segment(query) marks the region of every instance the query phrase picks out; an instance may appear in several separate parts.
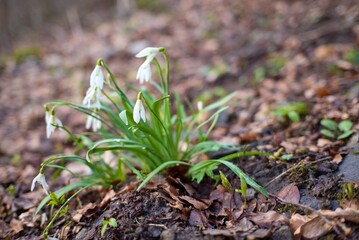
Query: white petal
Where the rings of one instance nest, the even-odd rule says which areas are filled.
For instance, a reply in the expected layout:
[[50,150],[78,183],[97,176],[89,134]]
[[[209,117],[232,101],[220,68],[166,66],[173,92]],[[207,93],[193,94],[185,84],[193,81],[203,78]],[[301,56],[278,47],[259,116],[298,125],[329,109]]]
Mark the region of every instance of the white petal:
[[141,104],[141,100],[137,99],[136,103],[134,107],[133,113],[133,117],[134,121],[138,124],[140,121],[140,112]]
[[60,119],[58,118],[56,118],[56,124],[58,127],[62,127],[63,125]]
[[145,75],[144,80],[148,82],[149,81],[151,80],[151,74],[152,76],[151,67],[152,66],[148,65],[145,71]]
[[93,126],[93,131],[96,132],[101,128],[101,121],[98,119],[94,118],[92,128]]
[[141,101],[141,111],[140,112],[141,118],[145,123],[146,121],[146,114],[145,109]]
[[160,48],[150,47],[148,47],[144,49],[139,52],[136,56],[138,58],[140,58],[145,57],[150,55],[154,55],[158,53]]
[[39,175],[37,175],[33,180],[31,186],[31,191],[33,191],[34,190],[39,177]]
[[51,115],[47,110],[45,113],[45,120],[47,124],[50,120]]
[[92,121],[93,121],[93,118],[90,114],[89,116],[88,114],[86,123],[85,127],[86,129],[90,129]]
[[144,84],[142,83],[145,81],[146,71],[147,67],[148,69],[148,62],[144,61],[146,62],[142,63],[138,70],[137,74],[136,79],[139,80],[140,84]]
[[90,86],[93,87],[97,86],[98,88],[103,89],[104,79],[104,75],[102,71],[101,66],[98,65],[97,64],[91,74],[90,79]]
[[42,174],[40,175],[42,175],[40,179],[39,179],[41,182],[41,184],[46,194],[49,195],[48,191],[49,189],[49,188],[44,175]]

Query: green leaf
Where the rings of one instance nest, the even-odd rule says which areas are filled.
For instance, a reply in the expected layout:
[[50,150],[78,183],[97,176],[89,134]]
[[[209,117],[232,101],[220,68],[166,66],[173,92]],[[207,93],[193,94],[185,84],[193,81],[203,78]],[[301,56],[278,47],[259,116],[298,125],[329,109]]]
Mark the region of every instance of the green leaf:
[[347,138],[354,133],[354,131],[352,130],[350,130],[346,132],[340,135],[339,135],[337,139],[340,139],[338,140]]
[[[54,193],[58,199],[59,198],[63,195],[72,190],[81,187],[85,187],[91,185],[93,185],[93,183],[85,182],[86,181],[81,181],[79,182],[75,182],[77,183],[70,184],[54,192]],[[35,214],[37,214],[50,200],[50,196],[47,196],[42,200],[36,209]]]
[[289,113],[288,111],[288,116],[291,121],[294,122],[298,122],[300,121],[300,117],[298,113],[295,111],[290,111]]
[[225,189],[230,192],[233,189],[231,184],[226,176],[224,175],[222,171],[219,171],[220,175],[221,182]]
[[115,218],[110,218],[108,222],[111,227],[117,227],[118,226],[117,222]]
[[338,126],[339,130],[343,132],[347,132],[352,129],[353,124],[352,122],[348,120],[343,120],[345,121],[341,121]]
[[280,157],[283,159],[289,161],[293,156],[293,154],[284,154]]
[[163,163],[155,169],[150,173],[147,176],[139,186],[137,189],[138,192],[147,182],[148,182],[156,175],[164,169],[171,166],[176,166],[174,165],[180,164],[189,166],[193,166],[191,164],[186,162],[176,160],[174,161],[170,161]]
[[334,133],[327,129],[323,129],[319,132],[322,134],[327,137],[331,138],[335,138],[335,137]]
[[220,160],[212,160],[210,161],[215,161],[225,165],[226,166],[230,169],[239,177],[243,177],[247,184],[251,186],[256,190],[262,194],[267,197],[269,197],[269,196],[266,190],[247,175],[238,167],[232,163],[228,161],[218,159]]
[[322,119],[320,122],[321,125],[331,130],[336,131],[338,130],[337,123],[332,120],[328,119]]
[[107,229],[108,223],[108,221],[104,220],[102,223],[101,233],[101,237],[103,237]]

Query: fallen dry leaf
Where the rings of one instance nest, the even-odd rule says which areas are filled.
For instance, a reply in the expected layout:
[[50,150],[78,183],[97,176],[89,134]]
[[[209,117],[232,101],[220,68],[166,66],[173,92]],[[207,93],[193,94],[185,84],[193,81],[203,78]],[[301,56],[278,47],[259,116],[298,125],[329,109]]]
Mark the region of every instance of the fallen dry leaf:
[[336,163],[336,164],[340,164],[342,162],[343,158],[341,154],[339,153],[335,155],[332,161]]
[[319,147],[323,147],[329,145],[333,144],[331,143],[333,142],[327,139],[321,138],[319,140],[318,138],[317,145]]
[[287,218],[284,214],[280,214],[272,210],[265,213],[259,213],[255,214],[249,218],[252,221],[256,224],[262,227],[270,227],[274,225],[280,225],[288,223],[288,219]]
[[13,232],[16,234],[20,232],[24,229],[22,221],[18,220],[14,218],[13,218],[10,223],[10,226]]
[[278,193],[278,197],[284,201],[288,203],[298,204],[300,199],[300,193],[298,187],[293,183],[292,183],[282,188],[282,190]]
[[225,229],[214,229],[210,228],[203,231],[204,234],[206,234],[214,236],[228,236],[228,237],[237,235],[238,232],[248,232],[254,228],[254,224],[246,218],[243,218],[238,224],[231,228]]
[[90,209],[94,209],[96,206],[96,205],[92,203],[89,203],[86,205],[81,209],[77,210],[73,217],[72,216],[73,221],[78,222],[79,222],[84,214]]
[[187,202],[193,206],[195,208],[199,210],[203,210],[207,209],[212,202],[211,200],[209,204],[202,201],[189,196],[180,196],[179,199],[182,200],[186,201]]
[[[301,217],[297,215],[293,215],[291,221],[291,225],[292,229],[295,229],[294,235],[298,237],[302,237],[310,239],[317,238],[327,233],[333,229],[333,226],[336,226],[338,221],[339,222],[347,221],[359,224],[359,211],[357,210],[348,208],[346,209],[337,208],[335,211],[327,210],[321,210],[320,213],[330,221],[331,225],[324,221],[323,217],[314,214],[310,216],[303,216]],[[345,227],[344,231],[347,233],[351,230]],[[338,220],[337,222],[331,220]]]
[[295,236],[303,236],[304,238],[313,239],[319,237],[332,230],[333,226],[330,225],[325,222],[322,217],[318,216],[314,218],[305,223],[297,229],[294,233]]
[[295,213],[297,214],[292,215],[290,219],[290,223],[289,224],[294,233],[295,229],[296,230],[305,223],[309,221],[315,217],[317,216],[315,214],[307,215],[302,215]]
[[195,226],[204,226],[204,227],[208,226],[208,220],[204,213],[195,209],[194,209],[190,212],[189,223],[190,225]]

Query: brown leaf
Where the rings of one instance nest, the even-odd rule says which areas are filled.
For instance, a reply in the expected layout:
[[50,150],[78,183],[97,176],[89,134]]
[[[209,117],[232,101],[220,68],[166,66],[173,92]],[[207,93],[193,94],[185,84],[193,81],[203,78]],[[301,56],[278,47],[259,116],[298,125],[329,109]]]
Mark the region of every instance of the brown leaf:
[[198,200],[192,197],[188,196],[180,196],[179,199],[183,200],[189,203],[190,204],[195,208],[199,210],[203,210],[207,209],[212,202],[211,200],[210,203],[210,204],[204,202],[200,200]]
[[72,217],[73,221],[78,222],[80,221],[82,217],[88,210],[93,209],[97,206],[96,205],[92,203],[90,203],[86,205],[81,209],[77,210],[75,215]]
[[331,231],[332,227],[332,226],[328,224],[324,221],[322,217],[318,216],[305,223],[296,230],[294,234],[296,236],[303,236],[304,238],[313,239],[321,236],[330,231]]
[[249,232],[252,228],[253,230],[254,226],[247,218],[243,218],[238,224],[231,228],[225,229],[212,229],[210,228],[203,231],[204,234],[206,234],[214,236],[228,236],[228,237],[237,235],[238,232]]
[[194,209],[190,212],[189,223],[190,225],[195,226],[204,226],[204,227],[208,226],[208,220],[204,213],[195,209]]
[[293,215],[292,215],[290,219],[290,223],[289,224],[292,230],[295,231],[301,226],[312,219],[318,215],[313,214],[309,215],[305,215],[295,214]]
[[18,220],[14,218],[13,218],[10,223],[10,226],[13,232],[16,234],[20,232],[24,229],[22,221]]
[[300,199],[300,193],[298,187],[293,183],[286,186],[278,193],[278,197],[284,201],[288,203],[298,204]]
[[106,194],[102,200],[100,204],[100,207],[104,207],[107,203],[111,201],[111,200],[116,194],[114,190],[110,190],[110,191],[106,193]]
[[287,217],[272,210],[265,213],[258,213],[250,217],[250,220],[254,222],[256,224],[262,227],[270,227],[274,225],[278,225],[286,224],[288,221]]

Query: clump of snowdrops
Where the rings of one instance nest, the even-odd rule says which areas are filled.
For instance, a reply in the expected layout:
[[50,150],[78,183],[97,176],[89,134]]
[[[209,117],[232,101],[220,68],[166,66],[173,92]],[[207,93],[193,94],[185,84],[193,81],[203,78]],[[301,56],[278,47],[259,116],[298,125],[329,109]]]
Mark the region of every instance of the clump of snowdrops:
[[[165,173],[167,168],[182,165],[188,166],[188,176],[200,183],[205,176],[218,180],[222,179],[217,169],[222,163],[239,177],[243,188],[248,184],[264,195],[268,196],[266,191],[234,164],[230,160],[243,156],[254,155],[266,155],[261,152],[242,152],[235,146],[209,140],[209,136],[216,124],[220,114],[228,108],[227,104],[233,97],[234,93],[206,106],[199,102],[188,106],[183,103],[180,96],[170,92],[169,59],[165,48],[148,47],[139,52],[136,57],[146,59],[139,68],[136,77],[142,87],[140,91],[133,87],[131,91],[137,91],[137,99],[130,99],[105,62],[99,58],[90,77],[90,85],[81,105],[68,102],[50,102],[45,105],[46,132],[48,138],[58,129],[66,131],[70,138],[81,152],[77,155],[60,155],[48,158],[42,164],[38,175],[34,179],[30,190],[35,188],[36,183],[40,183],[47,195],[39,205],[36,212],[40,211],[48,202],[51,207],[51,220],[44,232],[46,238],[49,229],[57,217],[61,216],[66,213],[68,203],[82,191],[92,186],[102,186],[107,187],[125,180],[127,175],[131,172],[141,181],[138,190],[142,188],[151,178],[158,174]],[[56,116],[55,112],[58,107],[70,107],[87,115],[86,129],[91,130],[74,136]],[[49,188],[46,182],[44,172],[48,168],[54,168],[58,171],[68,171],[75,181],[53,192]],[[236,152],[218,159],[211,159],[195,163],[199,156],[207,152],[216,151],[225,148]],[[67,167],[67,162],[76,162],[82,164],[90,169],[90,173],[86,175],[79,175]],[[115,163],[107,161],[104,156],[106,152],[110,152]],[[152,93],[146,90],[146,85],[153,85],[156,92]],[[205,112],[211,113],[209,118],[202,120]],[[58,209],[54,214],[53,209],[58,205]],[[152,76],[155,70],[157,78]],[[163,58],[161,63],[159,57]]]

